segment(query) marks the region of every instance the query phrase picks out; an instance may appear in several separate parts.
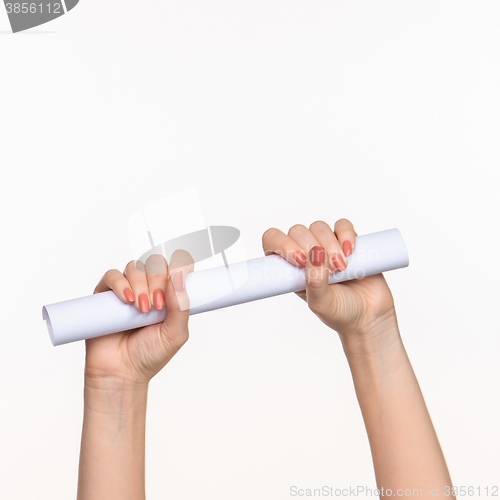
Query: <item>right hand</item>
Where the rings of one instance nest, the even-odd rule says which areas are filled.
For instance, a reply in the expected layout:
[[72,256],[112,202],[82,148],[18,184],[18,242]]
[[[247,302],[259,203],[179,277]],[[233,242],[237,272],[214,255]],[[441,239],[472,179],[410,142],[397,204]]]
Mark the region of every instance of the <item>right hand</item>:
[[[346,257],[354,251],[357,235],[351,222],[346,219],[340,219],[335,224],[333,231],[326,222],[316,221],[308,228],[299,224],[293,226],[286,234],[273,227],[264,233],[262,240],[263,248],[266,254],[275,253],[280,255],[296,266],[306,267],[306,291],[296,293],[308,303],[310,309],[328,326],[338,332],[344,344],[359,344],[377,337],[377,347],[383,347],[399,337],[393,299],[389,288],[382,274],[329,285],[328,279],[330,273],[344,270],[348,264]],[[388,332],[388,337],[380,338],[380,331]]]
[[165,258],[160,255],[153,255],[147,261],[145,266],[140,262],[131,261],[127,265],[123,274],[114,268],[106,272],[93,292],[98,293],[111,290],[124,302],[144,313],[154,307],[160,311],[166,304],[167,312],[165,320],[161,323],[91,339],[86,340],[86,362],[85,373],[87,381],[110,378],[133,383],[148,383],[152,377],[164,367],[188,339],[189,303],[184,285],[187,273],[192,271],[194,266],[193,260],[188,252],[177,250],[172,256],[170,267],[172,271],[172,277]]

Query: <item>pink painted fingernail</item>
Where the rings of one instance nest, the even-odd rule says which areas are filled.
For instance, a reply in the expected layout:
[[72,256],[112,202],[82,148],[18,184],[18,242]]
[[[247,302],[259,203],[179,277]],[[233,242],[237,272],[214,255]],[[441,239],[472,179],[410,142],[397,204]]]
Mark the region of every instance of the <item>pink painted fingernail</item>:
[[149,302],[148,298],[146,294],[142,293],[143,294],[140,294],[138,299],[139,305],[139,307],[142,313],[147,313],[149,310]]
[[326,253],[324,249],[319,246],[315,246],[311,249],[310,254],[310,261],[313,266],[320,266],[324,264]]
[[352,245],[350,241],[349,240],[345,240],[342,246],[343,252],[346,257],[352,254]]
[[336,254],[332,259],[336,267],[339,271],[344,271],[346,268],[346,266],[343,260],[340,255]]
[[135,301],[135,297],[132,291],[128,288],[127,287],[124,291],[124,294],[126,298],[129,302],[133,302]]
[[153,298],[154,306],[157,310],[161,310],[164,306],[165,305],[163,293],[161,290],[156,290],[153,295]]
[[178,272],[173,278],[173,284],[176,291],[179,292],[183,291],[184,287],[183,277],[183,273],[182,272]]
[[307,261],[307,257],[305,253],[301,251],[297,251],[294,255],[296,261],[300,264],[304,266],[306,265]]

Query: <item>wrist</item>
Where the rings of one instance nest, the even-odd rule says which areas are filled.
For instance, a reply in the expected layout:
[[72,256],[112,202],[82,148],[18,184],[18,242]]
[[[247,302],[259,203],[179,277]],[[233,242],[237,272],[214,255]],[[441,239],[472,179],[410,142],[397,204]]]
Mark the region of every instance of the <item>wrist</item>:
[[338,331],[345,353],[348,358],[360,356],[379,356],[396,346],[402,345],[396,314],[394,308],[392,308],[384,314],[364,323],[356,328],[349,331]]
[[367,391],[371,394],[369,398],[380,397],[381,391],[390,386],[406,371],[410,365],[396,322],[385,321],[360,334],[341,337],[343,347],[355,384],[357,393]]
[[86,374],[84,388],[84,406],[86,411],[90,410],[103,414],[111,415],[140,414],[145,413],[147,404],[147,397],[149,384],[146,382],[122,379],[118,377],[91,377]]

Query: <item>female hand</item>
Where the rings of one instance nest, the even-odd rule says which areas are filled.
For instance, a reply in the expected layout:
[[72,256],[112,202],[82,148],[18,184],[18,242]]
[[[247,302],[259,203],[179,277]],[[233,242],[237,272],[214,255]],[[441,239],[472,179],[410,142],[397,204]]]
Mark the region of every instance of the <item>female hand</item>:
[[327,325],[338,332],[343,342],[348,341],[360,342],[366,340],[382,331],[391,331],[394,338],[394,328],[397,324],[392,294],[382,274],[329,285],[328,278],[331,273],[344,270],[348,264],[346,257],[355,251],[356,233],[351,222],[346,219],[340,219],[335,224],[333,231],[326,222],[316,221],[308,228],[299,224],[292,226],[287,234],[275,228],[268,229],[263,236],[262,244],[266,254],[277,253],[294,265],[306,268],[306,291],[296,293],[307,302],[310,309]]
[[86,365],[85,374],[88,380],[105,378],[109,377],[132,383],[143,382],[148,383],[151,378],[163,368],[188,339],[189,302],[184,287],[184,281],[187,273],[193,270],[194,263],[188,252],[178,250],[172,255],[170,270],[164,257],[160,255],[151,255],[144,266],[140,261],[132,261],[128,263],[123,274],[115,269],[106,272],[95,289],[94,294],[111,290],[125,303],[132,304],[144,314],[153,306],[160,311],[166,304],[167,314],[164,322],[140,328],[86,340]]
[[335,222],[334,231],[323,221],[316,221],[309,228],[299,225],[292,226],[287,235],[277,229],[270,229],[263,234],[263,246],[266,253],[277,253],[296,266],[306,266],[306,290],[297,294],[308,302],[311,310],[326,324],[339,333],[350,368],[371,447],[378,490],[394,492],[408,488],[422,492],[431,484],[436,485],[436,491],[446,491],[452,484],[443,455],[416,378],[405,350],[399,333],[392,295],[382,274],[328,285],[329,267],[332,272],[344,270],[348,264],[346,258],[355,250],[356,236],[352,223],[344,218]]

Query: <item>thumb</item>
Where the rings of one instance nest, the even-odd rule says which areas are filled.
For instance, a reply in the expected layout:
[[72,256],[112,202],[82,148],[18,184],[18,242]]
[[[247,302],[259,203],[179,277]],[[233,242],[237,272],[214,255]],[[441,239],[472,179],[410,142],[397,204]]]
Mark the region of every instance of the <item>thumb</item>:
[[329,295],[329,265],[325,249],[320,246],[314,246],[310,251],[308,257],[305,270],[306,276],[306,295],[308,304],[310,309],[317,314],[321,314],[328,307]]
[[194,261],[191,255],[186,250],[176,250],[172,255],[170,263],[168,267],[169,274],[169,278],[166,285],[165,296],[165,302],[167,310],[167,314],[165,320],[165,324],[176,327],[186,326],[189,315],[189,300],[185,285],[186,275],[194,270]]

